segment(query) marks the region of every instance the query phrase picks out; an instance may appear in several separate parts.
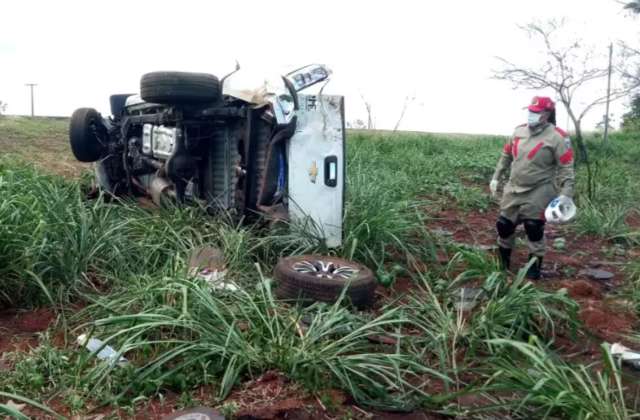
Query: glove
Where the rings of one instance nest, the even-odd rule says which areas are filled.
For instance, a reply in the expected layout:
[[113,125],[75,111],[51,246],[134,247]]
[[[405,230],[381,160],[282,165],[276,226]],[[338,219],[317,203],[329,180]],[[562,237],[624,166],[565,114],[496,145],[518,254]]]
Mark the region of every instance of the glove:
[[491,192],[491,196],[495,198],[496,197],[499,183],[498,180],[494,179],[493,178],[490,182],[489,187]]

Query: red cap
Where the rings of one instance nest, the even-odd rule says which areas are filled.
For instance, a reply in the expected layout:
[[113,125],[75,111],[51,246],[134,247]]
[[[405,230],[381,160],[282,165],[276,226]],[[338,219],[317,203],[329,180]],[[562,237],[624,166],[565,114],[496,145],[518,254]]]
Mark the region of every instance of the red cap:
[[544,97],[534,96],[531,103],[528,107],[528,110],[534,112],[538,113],[544,111],[552,111],[555,107],[555,103],[548,97]]

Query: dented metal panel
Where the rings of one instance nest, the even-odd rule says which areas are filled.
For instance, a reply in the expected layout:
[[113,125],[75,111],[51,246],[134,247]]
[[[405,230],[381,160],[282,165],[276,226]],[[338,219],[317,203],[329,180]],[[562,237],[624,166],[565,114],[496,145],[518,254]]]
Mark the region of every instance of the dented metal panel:
[[325,238],[327,246],[336,247],[342,245],[342,231],[345,177],[345,157],[344,100],[343,96],[319,95],[299,95],[300,108],[296,113],[298,117],[297,129],[289,144],[288,151],[289,184],[288,189],[290,218],[295,223],[305,223],[310,219]]

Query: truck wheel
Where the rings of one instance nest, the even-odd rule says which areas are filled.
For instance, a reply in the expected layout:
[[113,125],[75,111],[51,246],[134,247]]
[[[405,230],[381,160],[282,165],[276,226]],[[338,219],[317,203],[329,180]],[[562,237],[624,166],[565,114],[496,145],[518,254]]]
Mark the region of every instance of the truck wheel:
[[141,97],[144,101],[161,104],[200,104],[216,102],[221,98],[221,89],[219,80],[216,76],[204,73],[176,72],[152,72],[142,76],[140,84]]
[[360,264],[336,257],[313,255],[303,255],[283,258],[279,261],[274,270],[274,276],[277,282],[276,295],[282,299],[297,299],[309,302],[318,301],[333,303],[338,299],[344,288],[348,287],[346,295],[356,307],[362,308],[373,305],[374,299],[374,294],[377,283],[371,270]]
[[121,117],[124,110],[125,104],[128,97],[134,94],[115,94],[110,96],[110,106],[111,114],[115,119],[119,119]]
[[84,162],[95,162],[100,158],[105,148],[103,145],[103,139],[106,140],[107,135],[106,128],[102,122],[102,117],[94,108],[79,108],[71,116],[69,132],[70,145],[73,153],[77,160]]

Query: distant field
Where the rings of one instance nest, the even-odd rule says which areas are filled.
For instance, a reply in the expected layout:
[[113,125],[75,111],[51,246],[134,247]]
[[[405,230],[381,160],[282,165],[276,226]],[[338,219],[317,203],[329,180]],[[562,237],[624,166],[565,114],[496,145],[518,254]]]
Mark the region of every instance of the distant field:
[[38,167],[53,173],[67,177],[76,177],[90,166],[80,163],[72,156],[68,141],[68,130],[69,120],[65,118],[39,118],[4,116],[0,118],[0,153],[9,154],[18,159],[33,163]]
[[[549,252],[545,260],[546,278],[534,284],[523,280],[523,273],[500,273],[494,257],[496,202],[489,197],[487,185],[505,139],[499,137],[349,130],[344,246],[330,252],[367,264],[378,277],[377,303],[370,310],[358,311],[348,305],[299,307],[274,299],[270,274],[281,255],[327,252],[317,240],[302,232],[237,225],[192,209],[144,209],[132,202],[86,201],[78,178],[89,167],[73,160],[67,141],[67,120],[0,118],[0,307],[0,414],[6,401],[27,397],[70,417],[104,415],[110,418],[157,418],[176,409],[201,405],[214,406],[230,417],[257,418],[435,418],[567,418],[626,419],[640,408],[636,392],[639,380],[620,368],[602,343],[620,342],[640,350],[640,165],[640,142],[636,135],[614,134],[607,149],[594,137],[587,142],[593,163],[595,197],[588,199],[585,167],[578,167],[578,218],[572,225],[547,228]],[[223,251],[229,275],[243,290],[237,294],[213,291],[205,284],[184,274],[191,250],[202,245],[213,245]],[[113,368],[75,346],[75,337],[83,331],[107,340],[131,362],[126,366]],[[482,296],[468,312],[460,309],[462,287],[479,289]],[[514,263],[519,268],[527,262],[524,237],[520,235]],[[587,268],[609,271],[613,277],[606,281],[590,278]],[[29,407],[26,413],[42,419],[41,410]]]

